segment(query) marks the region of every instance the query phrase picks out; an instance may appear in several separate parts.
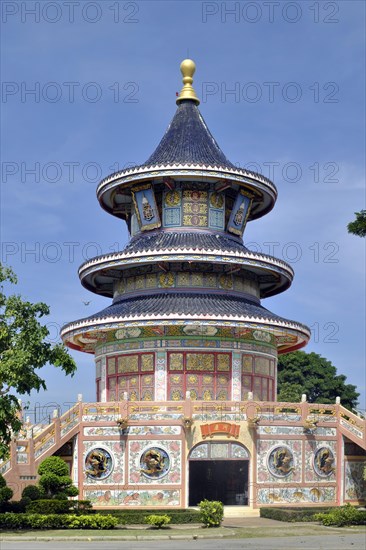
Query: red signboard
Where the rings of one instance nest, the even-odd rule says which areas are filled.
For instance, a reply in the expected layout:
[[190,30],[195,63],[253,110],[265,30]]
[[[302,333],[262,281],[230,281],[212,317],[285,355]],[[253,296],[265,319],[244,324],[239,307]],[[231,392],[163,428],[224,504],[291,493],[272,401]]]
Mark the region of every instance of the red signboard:
[[216,422],[214,423],[201,425],[201,434],[203,439],[209,437],[213,437],[214,434],[221,433],[225,433],[229,437],[234,436],[232,437],[239,438],[240,425],[233,424],[226,422]]

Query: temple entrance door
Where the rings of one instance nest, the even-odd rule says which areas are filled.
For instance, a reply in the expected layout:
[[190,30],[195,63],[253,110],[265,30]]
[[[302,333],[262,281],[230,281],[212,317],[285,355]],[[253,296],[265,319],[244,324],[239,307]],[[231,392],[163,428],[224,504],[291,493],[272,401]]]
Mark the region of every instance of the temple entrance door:
[[213,443],[202,443],[197,446],[191,451],[189,459],[189,497],[188,502],[189,506],[197,506],[200,501],[204,499],[221,501],[225,505],[248,505],[249,463],[249,455],[244,446],[232,442],[224,443],[217,442]]

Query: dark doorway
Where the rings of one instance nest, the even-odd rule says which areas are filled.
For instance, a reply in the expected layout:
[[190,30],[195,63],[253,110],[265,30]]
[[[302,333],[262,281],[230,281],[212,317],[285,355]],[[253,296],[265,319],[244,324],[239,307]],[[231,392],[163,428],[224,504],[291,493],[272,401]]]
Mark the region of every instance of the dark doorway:
[[248,505],[248,470],[249,460],[191,460],[189,463],[189,506],[196,506],[202,499],[215,500],[219,500],[225,505]]

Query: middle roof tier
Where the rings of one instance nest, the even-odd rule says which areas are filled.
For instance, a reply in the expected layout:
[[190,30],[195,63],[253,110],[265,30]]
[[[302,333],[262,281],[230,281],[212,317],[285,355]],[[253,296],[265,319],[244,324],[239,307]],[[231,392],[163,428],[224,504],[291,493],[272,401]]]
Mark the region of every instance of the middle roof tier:
[[[79,276],[84,288],[103,296],[116,298],[122,293],[137,293],[150,292],[160,288],[183,289],[189,287],[204,289],[217,288],[236,293],[248,292],[259,299],[275,295],[285,290],[291,285],[294,275],[292,267],[282,260],[261,253],[249,251],[240,239],[226,235],[201,232],[187,232],[161,230],[133,238],[124,250],[99,256],[85,262],[79,269]],[[197,274],[193,282],[191,274]],[[187,277],[191,273],[189,284]]]

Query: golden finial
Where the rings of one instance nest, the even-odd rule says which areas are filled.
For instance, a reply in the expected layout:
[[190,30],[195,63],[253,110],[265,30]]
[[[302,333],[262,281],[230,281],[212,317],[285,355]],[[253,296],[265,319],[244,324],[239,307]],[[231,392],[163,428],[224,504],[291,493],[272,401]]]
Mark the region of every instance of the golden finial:
[[180,69],[183,76],[183,83],[184,85],[176,101],[177,105],[183,100],[188,99],[194,101],[196,105],[199,105],[200,101],[197,97],[194,89],[192,86],[193,80],[193,76],[197,67],[192,59],[186,59],[181,62]]

